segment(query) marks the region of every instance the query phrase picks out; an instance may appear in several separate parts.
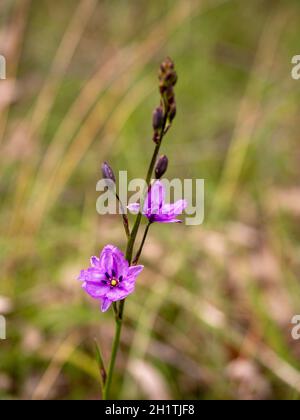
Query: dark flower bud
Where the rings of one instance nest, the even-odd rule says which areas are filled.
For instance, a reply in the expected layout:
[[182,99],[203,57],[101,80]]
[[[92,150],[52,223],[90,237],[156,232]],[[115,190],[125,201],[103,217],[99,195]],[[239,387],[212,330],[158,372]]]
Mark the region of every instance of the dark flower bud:
[[173,70],[174,68],[174,64],[170,57],[166,57],[162,63],[161,62],[160,68],[161,72],[167,72],[169,70]]
[[166,83],[170,86],[170,85],[174,86],[176,84],[177,80],[177,73],[173,70],[167,72],[164,77]]
[[156,179],[160,179],[165,173],[167,171],[168,165],[168,159],[166,155],[162,155],[158,160],[157,165],[156,163],[155,173]]
[[159,72],[159,80],[160,82],[159,87],[161,94],[163,94],[167,88],[172,87],[176,84],[177,80],[177,74],[174,68],[174,64],[171,59],[167,57],[161,64]]
[[175,103],[175,98],[174,91],[172,87],[169,87],[166,91],[166,99],[169,106],[173,106],[171,105]]
[[152,122],[153,128],[155,131],[160,129],[161,128],[162,128],[164,120],[164,115],[163,110],[161,107],[157,107],[154,111],[153,113]]
[[116,183],[116,180],[115,175],[112,169],[108,163],[106,162],[105,161],[102,165],[102,174],[104,179],[108,179]]
[[170,122],[172,122],[176,115],[176,105],[175,103],[171,105],[170,110],[168,116]]

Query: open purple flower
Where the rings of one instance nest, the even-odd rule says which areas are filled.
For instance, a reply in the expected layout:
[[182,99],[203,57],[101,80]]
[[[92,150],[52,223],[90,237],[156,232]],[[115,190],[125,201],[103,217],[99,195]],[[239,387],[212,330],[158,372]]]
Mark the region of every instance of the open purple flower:
[[[144,204],[142,214],[148,218],[151,223],[155,222],[162,223],[181,223],[181,220],[177,219],[177,216],[180,215],[187,206],[187,200],[179,200],[173,204],[169,204],[165,203],[165,188],[161,181],[157,180],[150,188]],[[133,213],[138,213],[140,210],[140,203],[133,203],[128,206],[128,209]]]
[[107,311],[111,304],[111,303],[125,298],[134,291],[137,276],[140,274],[144,267],[140,265],[130,267],[122,252],[116,247],[112,245],[108,245],[103,248],[100,258],[93,256],[90,260],[91,267],[85,270],[82,270],[78,279],[83,282],[82,287],[91,297],[102,300],[101,310],[104,312]]

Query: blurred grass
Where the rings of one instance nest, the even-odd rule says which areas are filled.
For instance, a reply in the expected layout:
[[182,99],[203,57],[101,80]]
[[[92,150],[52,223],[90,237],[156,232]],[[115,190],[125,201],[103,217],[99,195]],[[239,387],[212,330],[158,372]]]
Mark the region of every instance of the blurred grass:
[[99,217],[95,210],[100,163],[107,158],[116,169],[128,169],[130,177],[143,177],[153,146],[151,139],[151,113],[158,101],[156,70],[163,57],[168,54],[174,59],[179,76],[176,94],[179,114],[162,147],[170,161],[168,177],[204,178],[206,183],[206,219],[201,227],[154,226],[145,249],[144,262],[147,267],[135,294],[127,304],[127,318],[113,394],[118,398],[257,398],[298,399],[300,394],[299,345],[290,338],[291,318],[300,310],[299,263],[300,214],[298,117],[299,91],[290,76],[290,58],[298,52],[300,7],[297,1],[254,0],[250,3],[235,0],[120,1],[70,0],[54,5],[50,0],[1,2],[0,52],[7,57],[9,78],[0,84],[0,163],[1,216],[0,259],[1,264],[0,311],[8,318],[8,340],[0,343],[0,398],[99,398],[99,380],[94,355],[94,336],[103,346],[104,358],[108,358],[113,331],[112,314],[101,315],[96,304],[84,296],[75,281],[78,272],[108,241],[124,248],[125,242],[120,221],[112,217]]

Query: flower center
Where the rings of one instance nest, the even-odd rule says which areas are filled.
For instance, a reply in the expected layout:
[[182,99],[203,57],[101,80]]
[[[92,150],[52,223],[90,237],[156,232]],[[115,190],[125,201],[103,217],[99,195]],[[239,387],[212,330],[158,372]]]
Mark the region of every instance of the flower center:
[[119,282],[117,279],[113,278],[110,282],[110,285],[113,287],[117,286]]

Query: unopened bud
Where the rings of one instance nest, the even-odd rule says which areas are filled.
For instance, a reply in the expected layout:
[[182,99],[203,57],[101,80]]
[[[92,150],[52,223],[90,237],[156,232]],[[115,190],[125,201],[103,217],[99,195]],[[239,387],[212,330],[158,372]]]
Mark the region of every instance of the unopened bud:
[[176,115],[176,105],[174,102],[170,108],[169,114],[168,115],[169,121],[172,122]]
[[174,69],[174,64],[170,57],[166,57],[162,63],[161,62],[160,69],[162,72],[166,72],[171,69]]
[[177,73],[173,70],[169,70],[165,75],[164,79],[167,84],[173,86],[176,84],[177,80]]
[[162,155],[158,160],[157,165],[156,163],[155,173],[156,179],[160,179],[165,173],[167,171],[168,165],[168,159],[166,155]]
[[116,180],[115,175],[112,169],[108,163],[106,162],[105,161],[102,165],[102,174],[104,179],[108,179],[116,183]]
[[168,57],[161,63],[159,73],[159,79],[160,83],[159,86],[161,94],[163,94],[167,88],[172,87],[176,84],[177,80],[177,76],[176,72],[174,68],[174,64],[171,59]]
[[152,118],[152,122],[153,128],[155,131],[160,129],[161,128],[162,128],[164,120],[164,116],[163,109],[160,107],[158,107],[154,110]]
[[170,87],[166,90],[166,94],[165,94],[168,105],[171,106],[174,102],[175,104],[175,98],[174,91],[172,87]]

